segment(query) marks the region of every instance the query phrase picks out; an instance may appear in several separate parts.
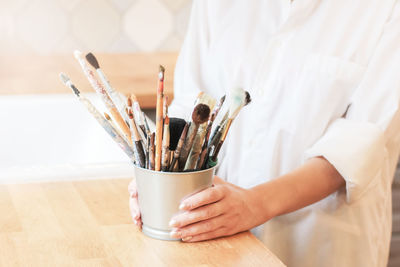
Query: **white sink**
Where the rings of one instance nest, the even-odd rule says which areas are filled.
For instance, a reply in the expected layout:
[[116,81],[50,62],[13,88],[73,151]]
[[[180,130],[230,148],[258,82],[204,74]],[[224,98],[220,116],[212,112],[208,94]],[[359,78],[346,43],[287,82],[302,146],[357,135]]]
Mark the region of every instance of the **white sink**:
[[[129,159],[88,112],[75,96],[71,94],[63,95],[33,95],[11,96],[0,96],[0,183],[26,182],[37,181],[75,179],[125,177],[130,177],[133,171]],[[94,94],[86,95],[99,110],[104,110],[102,103]]]

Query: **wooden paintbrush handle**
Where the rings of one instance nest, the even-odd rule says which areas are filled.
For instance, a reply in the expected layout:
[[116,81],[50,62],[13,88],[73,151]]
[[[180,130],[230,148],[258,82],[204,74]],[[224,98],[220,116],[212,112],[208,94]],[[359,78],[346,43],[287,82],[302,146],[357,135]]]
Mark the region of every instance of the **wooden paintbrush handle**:
[[127,137],[131,145],[133,144],[131,140],[131,135],[130,130],[125,121],[122,117],[120,113],[118,111],[115,106],[109,109],[111,114],[119,127],[120,127],[122,131]]
[[78,98],[80,99],[81,103],[85,105],[88,110],[103,128],[120,147],[128,156],[133,162],[134,159],[134,153],[129,145],[124,139],[112,126],[109,121],[106,120],[97,110],[92,104],[89,100],[83,97]]
[[134,148],[135,156],[137,164],[138,165],[143,168],[145,167],[145,156],[141,141],[135,141]]
[[169,166],[168,167],[170,151],[169,148],[170,137],[169,132],[169,124],[166,122],[165,121],[163,137],[162,156],[162,169],[163,171],[167,171]]
[[179,166],[180,168],[184,168],[190,151],[192,147],[194,140],[195,137],[199,127],[199,125],[191,122],[186,139],[181,151],[179,158]]
[[149,166],[150,164],[149,168],[152,170],[156,169],[155,168],[155,140],[155,136],[154,132],[151,136],[150,141],[149,158]]
[[187,123],[186,123],[182,132],[176,148],[173,154],[173,158],[170,167],[170,171],[174,171],[176,163],[177,160],[179,159],[182,147],[186,138],[188,130],[189,127]]
[[155,168],[156,172],[161,170],[161,165],[162,145],[163,123],[163,99],[162,94],[158,94],[157,98],[156,115],[156,134],[155,139],[156,137],[155,143],[156,147],[155,156]]

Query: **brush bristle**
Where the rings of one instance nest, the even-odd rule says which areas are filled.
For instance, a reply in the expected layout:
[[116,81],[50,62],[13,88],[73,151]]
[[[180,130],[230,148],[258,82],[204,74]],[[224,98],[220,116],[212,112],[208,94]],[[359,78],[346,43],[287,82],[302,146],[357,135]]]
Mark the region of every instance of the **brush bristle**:
[[169,118],[170,139],[170,143],[169,146],[170,150],[175,150],[186,124],[186,122],[185,120],[180,118],[176,118],[172,117],[173,118]]
[[75,94],[79,97],[80,96],[80,92],[72,83],[70,79],[66,74],[62,73],[60,73],[60,78],[63,83],[68,87],[72,89],[74,93]]
[[80,59],[82,57],[82,53],[78,50],[75,50],[74,52],[74,56],[76,59]]
[[90,65],[96,69],[99,69],[100,67],[98,62],[96,58],[92,53],[88,53],[85,57],[86,57],[86,59],[90,64]]
[[165,69],[162,65],[159,65],[159,79],[162,80],[164,79],[164,75]]
[[197,124],[201,124],[207,121],[209,117],[210,113],[210,109],[208,105],[204,104],[198,104],[194,109],[194,110],[192,114],[192,121]]
[[252,100],[249,92],[247,91],[245,91],[246,96],[245,97],[245,106],[249,104]]
[[226,96],[227,95],[225,95],[221,97],[220,101],[220,105],[221,105],[225,102]]
[[70,78],[65,74],[64,73],[60,73],[59,75],[61,80],[64,84],[68,86],[69,81],[70,83]]
[[234,89],[230,91],[229,100],[230,100],[229,107],[229,118],[231,119],[235,118],[243,106],[245,105],[246,97],[245,91],[241,88],[234,88]]

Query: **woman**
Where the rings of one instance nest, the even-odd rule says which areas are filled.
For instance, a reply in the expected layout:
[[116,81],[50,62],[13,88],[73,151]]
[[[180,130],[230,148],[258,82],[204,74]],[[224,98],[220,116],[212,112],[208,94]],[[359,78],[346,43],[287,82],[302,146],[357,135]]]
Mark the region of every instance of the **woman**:
[[[230,1],[194,0],[189,29],[177,65],[175,75],[175,98],[171,113],[184,116],[190,113],[192,103],[199,89],[218,98],[234,86],[241,86],[250,92],[253,102],[244,108],[233,124],[226,142],[214,186],[187,199],[180,205],[186,212],[173,218],[170,223],[175,229],[171,234],[189,243],[233,234],[250,229],[288,266],[386,266],[391,230],[391,184],[399,152],[400,45],[400,2],[395,0],[326,0],[278,0]],[[135,190],[132,184],[132,214],[138,225],[141,225]]]

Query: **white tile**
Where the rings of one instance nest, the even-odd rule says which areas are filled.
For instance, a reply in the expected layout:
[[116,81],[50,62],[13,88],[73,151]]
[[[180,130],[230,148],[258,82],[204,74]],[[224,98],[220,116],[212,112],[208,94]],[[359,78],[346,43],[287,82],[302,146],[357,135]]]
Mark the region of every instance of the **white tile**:
[[120,16],[113,6],[106,0],[86,0],[81,2],[73,9],[71,21],[72,33],[82,44],[86,46],[92,51],[104,51],[118,38],[120,31]]
[[8,39],[13,37],[14,33],[14,19],[12,15],[6,14],[0,14],[0,40],[3,40]]
[[112,44],[111,44],[110,48],[108,48],[106,52],[113,53],[129,53],[138,52],[139,50],[135,45],[127,36],[123,35],[122,35]]
[[85,0],[56,0],[57,4],[62,8],[69,11],[73,9],[79,2],[84,1]]
[[0,13],[9,14],[13,13],[25,6],[28,1],[29,0],[0,0]]
[[191,0],[162,0],[168,7],[171,10],[175,12],[176,11],[177,11],[189,2],[191,2]]
[[68,26],[68,20],[65,12],[61,9],[51,0],[35,0],[28,2],[25,8],[19,11],[16,17],[16,30],[19,38],[39,53],[49,53],[53,48],[66,34]]
[[178,52],[180,49],[182,45],[183,39],[176,35],[176,34],[172,34],[166,38],[162,43],[160,47],[157,48],[158,51],[167,52]]
[[136,0],[111,0],[111,3],[122,13],[126,11]]
[[132,6],[130,8],[126,13],[124,17],[124,30],[129,38],[138,46],[138,48],[144,51],[154,51],[160,46],[162,41],[168,37],[173,28],[173,20],[171,15],[165,6],[165,5],[156,0],[140,0]]
[[74,50],[87,51],[91,49],[87,47],[83,44],[74,38],[70,35],[68,35],[57,43],[55,47],[53,48],[51,52],[56,53],[70,54],[73,58],[73,54],[72,54]]

